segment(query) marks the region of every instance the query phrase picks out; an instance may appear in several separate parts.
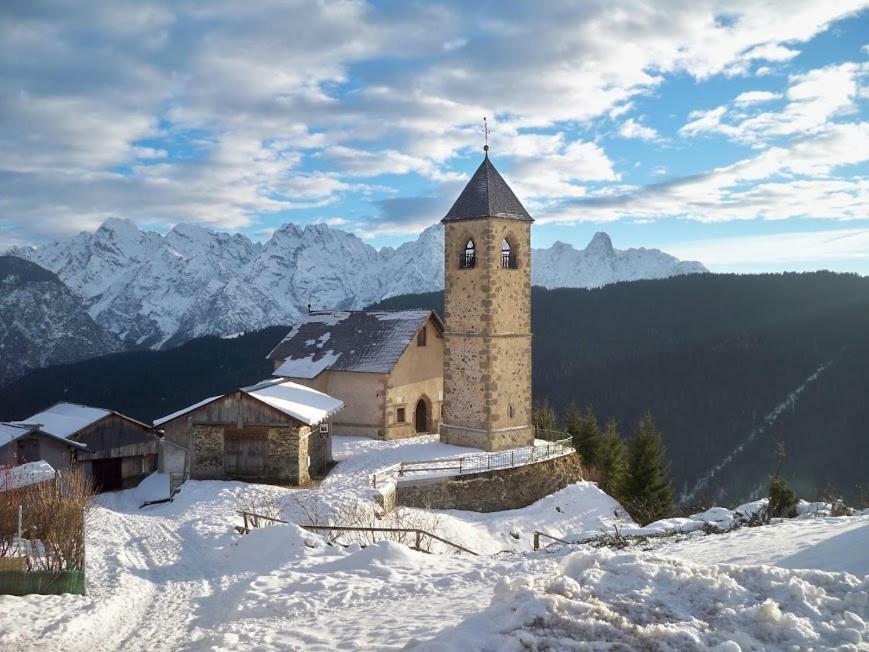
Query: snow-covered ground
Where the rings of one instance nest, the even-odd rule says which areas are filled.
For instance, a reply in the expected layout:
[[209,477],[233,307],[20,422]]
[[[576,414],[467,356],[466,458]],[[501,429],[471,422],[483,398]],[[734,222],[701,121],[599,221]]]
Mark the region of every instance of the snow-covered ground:
[[[278,525],[239,536],[232,527],[241,522],[234,510],[263,501],[275,501],[287,519],[304,523],[311,508],[324,512],[356,499],[368,504],[370,472],[399,461],[452,456],[462,451],[429,438],[392,442],[338,437],[334,448],[339,464],[319,486],[304,491],[235,482],[188,482],[173,502],[139,509],[143,491],[131,490],[98,496],[88,534],[88,596],[0,596],[0,650],[124,650],[349,649],[578,649],[581,641],[608,640],[622,642],[622,649],[758,649],[826,649],[845,644],[856,650],[869,638],[869,576],[863,577],[869,541],[869,517],[803,519],[721,535],[692,534],[678,542],[619,552],[573,545],[532,553],[530,536],[536,528],[559,536],[601,528],[613,522],[617,503],[590,483],[576,484],[523,509],[491,514],[453,511],[438,513],[438,533],[482,554],[478,557],[421,553],[388,541],[369,546],[334,547],[294,525]],[[852,572],[796,571],[801,554],[806,566]],[[782,567],[717,565],[713,562],[772,563]]]

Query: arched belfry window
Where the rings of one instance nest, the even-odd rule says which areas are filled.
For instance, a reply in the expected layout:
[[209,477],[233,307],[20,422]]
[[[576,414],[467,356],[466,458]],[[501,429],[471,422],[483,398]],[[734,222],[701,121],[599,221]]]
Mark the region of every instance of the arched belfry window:
[[515,250],[511,246],[508,240],[504,239],[501,246],[501,267],[504,268],[514,269],[517,267],[516,254]]
[[467,242],[462,256],[460,265],[463,269],[475,267],[476,259],[476,255],[475,244],[471,238]]

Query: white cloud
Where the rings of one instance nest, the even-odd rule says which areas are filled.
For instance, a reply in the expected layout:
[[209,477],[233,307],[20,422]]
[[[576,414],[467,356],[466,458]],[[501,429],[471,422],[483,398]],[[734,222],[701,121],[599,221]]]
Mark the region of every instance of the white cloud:
[[[861,0],[828,3],[794,0],[786,11],[764,4],[726,8],[733,20],[723,25],[716,19],[722,8],[702,3],[649,3],[639,0],[572,6],[558,2],[471,8],[460,2],[418,3],[386,8],[361,2],[240,3],[222,0],[196,5],[147,0],[97,0],[73,7],[7,3],[0,11],[0,219],[13,220],[27,237],[78,229],[115,214],[153,223],[201,221],[231,229],[254,223],[258,215],[333,202],[344,193],[373,191],[352,179],[386,173],[421,175],[442,184],[456,183],[449,171],[453,158],[479,143],[479,119],[488,114],[494,126],[493,151],[504,157],[525,189],[541,206],[587,193],[588,182],[612,183],[620,177],[599,143],[571,141],[559,135],[601,116],[622,117],[639,97],[657,90],[667,75],[685,74],[701,80],[717,74],[739,74],[750,64],[786,62],[801,44],[863,5]],[[820,96],[807,112],[845,111],[839,94],[826,110]],[[335,166],[317,175],[304,167],[307,157]],[[793,133],[800,133],[806,120],[793,119]],[[809,100],[789,97],[790,104],[812,104]]]
[[671,180],[647,187],[626,189],[617,194],[595,192],[574,200],[563,201],[538,217],[538,221],[565,223],[586,220],[615,220],[623,218],[658,218],[677,216],[708,222],[758,218],[783,219],[798,217],[814,217],[847,220],[867,218],[866,209],[869,204],[869,177],[835,177],[837,169],[869,160],[869,121],[857,124],[832,125],[824,132],[809,135],[786,146],[770,148],[752,157],[694,176]]
[[749,91],[739,94],[734,100],[735,105],[746,105],[769,102],[781,98],[781,94],[768,91]]
[[[768,111],[752,114],[731,111],[726,105],[703,111],[694,111],[689,114],[689,121],[680,129],[680,133],[687,136],[694,136],[704,133],[719,133],[739,141],[752,144],[778,137],[800,135],[825,130],[834,119],[852,114],[856,111],[856,102],[860,96],[862,85],[869,75],[869,64],[847,62],[792,75],[789,79],[789,86],[784,95],[788,103],[779,111]],[[757,91],[740,94],[733,102],[743,109],[749,104],[773,98],[768,95],[759,96]],[[746,94],[751,101],[746,103]]]
[[653,128],[642,124],[636,121],[632,118],[628,118],[619,128],[619,133],[622,137],[630,139],[639,139],[649,141],[653,141],[660,138],[658,132]]

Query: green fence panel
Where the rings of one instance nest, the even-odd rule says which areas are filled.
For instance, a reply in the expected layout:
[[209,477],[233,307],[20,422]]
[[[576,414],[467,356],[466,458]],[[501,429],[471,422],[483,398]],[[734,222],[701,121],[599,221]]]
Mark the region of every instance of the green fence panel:
[[85,595],[85,571],[79,570],[54,572],[50,571],[0,571],[0,594],[20,596],[30,594],[54,595],[67,593]]

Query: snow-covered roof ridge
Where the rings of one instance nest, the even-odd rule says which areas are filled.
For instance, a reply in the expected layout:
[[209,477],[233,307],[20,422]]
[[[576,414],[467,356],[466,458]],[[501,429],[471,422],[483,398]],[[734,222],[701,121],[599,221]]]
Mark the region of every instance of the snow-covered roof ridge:
[[[309,426],[317,425],[344,407],[343,402],[326,394],[283,378],[270,378],[250,386],[240,388],[237,390]],[[154,421],[154,426],[160,426],[205,406],[234,392],[210,397]]]
[[24,422],[0,422],[0,447],[32,433],[37,432],[41,434],[79,448],[86,448],[86,444],[67,439],[66,437],[54,434],[45,430],[40,423]]
[[408,309],[404,310],[336,311],[314,311],[304,317],[268,355],[267,359],[284,361],[273,373],[280,377],[312,379],[326,370],[380,373],[389,373],[422,326],[431,318],[437,329],[442,331],[443,325],[437,314],[430,309]]
[[151,427],[139,421],[110,409],[89,406],[68,402],[58,402],[50,407],[29,417],[25,420],[12,422],[16,424],[38,424],[42,432],[62,438],[68,438],[72,437],[82,430],[113,414],[147,428]]
[[157,427],[175,419],[223,397],[225,395],[218,395],[209,397],[191,405],[164,416],[153,421],[153,425]]
[[241,390],[254,398],[310,426],[316,425],[328,418],[344,407],[344,403],[340,400],[312,388],[282,379],[263,381],[251,387]]

